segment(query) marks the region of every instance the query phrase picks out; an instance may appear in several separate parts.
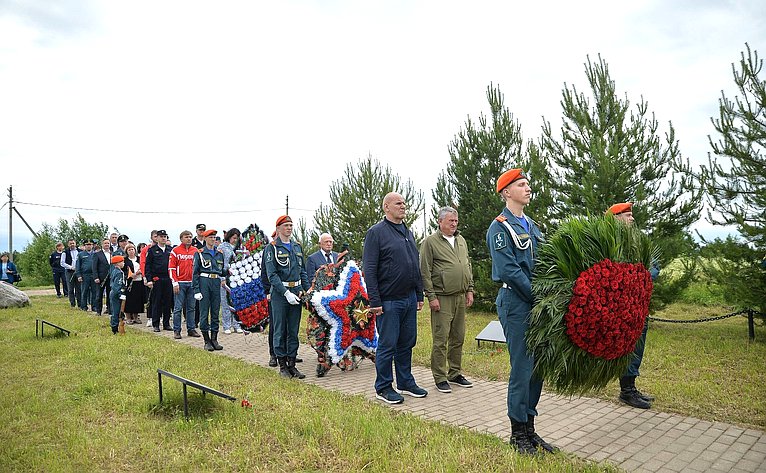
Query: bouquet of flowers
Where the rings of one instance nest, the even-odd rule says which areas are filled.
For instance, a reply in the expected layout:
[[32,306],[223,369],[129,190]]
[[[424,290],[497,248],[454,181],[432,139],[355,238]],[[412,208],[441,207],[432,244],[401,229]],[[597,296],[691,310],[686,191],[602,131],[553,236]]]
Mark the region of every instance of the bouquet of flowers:
[[268,323],[268,303],[261,278],[261,265],[263,248],[268,244],[268,239],[264,232],[255,224],[251,224],[242,234],[242,245],[246,250],[235,252],[235,258],[229,265],[229,273],[227,277],[227,284],[229,288],[229,301],[235,318],[244,330],[252,332],[264,331]]
[[566,394],[582,394],[593,389],[601,389],[610,381],[624,374],[646,321],[653,287],[648,267],[658,258],[658,249],[635,227],[622,224],[610,215],[601,217],[573,218],[565,221],[539,250],[533,283],[535,302],[531,314],[527,336],[528,349],[535,357],[535,373],[557,391]]
[[345,261],[346,251],[339,255],[338,263],[323,265],[318,271],[306,298],[310,314],[307,323],[307,339],[318,355],[317,376],[322,377],[334,364],[344,371],[350,371],[356,368],[362,359],[367,358],[374,360],[374,354],[377,347],[377,334],[375,328],[375,316],[369,313],[369,302],[365,282],[355,260]]

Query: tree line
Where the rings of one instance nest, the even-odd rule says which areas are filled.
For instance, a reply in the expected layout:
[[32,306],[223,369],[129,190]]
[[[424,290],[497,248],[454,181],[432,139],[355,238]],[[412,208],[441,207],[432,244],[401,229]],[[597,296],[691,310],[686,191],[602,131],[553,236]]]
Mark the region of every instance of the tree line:
[[[766,82],[762,76],[763,62],[748,44],[739,61],[731,64],[737,95],[732,99],[721,93],[718,116],[710,119],[715,135],[709,137],[711,150],[707,164],[696,168],[682,155],[672,122],[662,127],[642,96],[634,103],[618,89],[602,56],[585,60],[586,87],[564,84],[561,97],[562,125],[556,129],[544,117],[540,136],[529,140],[522,135],[520,123],[506,104],[500,86],[491,83],[485,92],[490,112],[468,117],[448,146],[449,161],[431,190],[430,227],[425,232],[435,229],[437,209],[446,204],[459,210],[460,227],[473,261],[477,304],[490,307],[497,289],[490,277],[490,262],[485,240],[486,228],[503,206],[494,190],[496,177],[509,168],[522,167],[530,177],[534,197],[525,212],[548,232],[569,216],[602,214],[612,203],[633,201],[635,222],[660,248],[664,265],[674,261],[674,271],[664,271],[655,284],[654,305],[670,303],[703,270],[728,303],[766,310],[766,271],[761,267],[766,249]],[[310,225],[303,219],[297,222],[294,235],[310,253],[321,232],[330,232],[338,244],[347,244],[352,255],[360,258],[365,231],[382,217],[381,203],[384,195],[395,190],[404,196],[408,204],[407,225],[411,225],[425,212],[423,192],[371,155],[347,166],[341,178],[330,184],[330,202],[320,204]],[[26,251],[21,264],[22,270],[48,275],[49,270],[32,266],[48,264],[38,248],[52,249],[52,241],[70,231],[81,231],[60,220],[58,228],[44,228]],[[742,238],[696,242],[690,227],[702,217],[703,208],[710,223],[735,226]],[[106,234],[102,223],[89,230]],[[86,228],[88,223],[80,220],[71,225]],[[78,239],[92,236],[76,233]]]

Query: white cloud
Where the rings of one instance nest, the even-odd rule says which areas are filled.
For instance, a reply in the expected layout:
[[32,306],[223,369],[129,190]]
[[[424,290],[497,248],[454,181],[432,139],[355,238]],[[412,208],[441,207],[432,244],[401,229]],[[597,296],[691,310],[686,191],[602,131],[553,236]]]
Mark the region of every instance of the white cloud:
[[[427,194],[448,159],[447,146],[467,118],[486,110],[485,90],[490,81],[500,85],[527,138],[537,137],[543,116],[555,124],[559,121],[561,90],[565,82],[584,88],[583,62],[601,52],[618,86],[635,104],[642,94],[663,126],[672,119],[684,154],[699,163],[707,159],[710,115],[715,115],[721,88],[731,90],[731,66],[748,40],[754,49],[764,50],[766,26],[760,2],[696,3],[539,2],[523,4],[507,2],[89,2],[68,0],[51,9],[42,3],[15,2],[0,11],[0,158],[6,166],[2,187],[13,185],[17,200],[92,208],[182,210],[265,209],[249,215],[137,215],[82,211],[88,220],[104,221],[133,236],[164,226],[172,235],[201,221],[223,228],[255,221],[269,229],[290,194],[291,212],[308,218],[347,165],[371,153]],[[35,228],[75,212],[20,205],[19,209]],[[16,222],[17,247],[31,236]],[[6,247],[7,227],[0,224],[0,247]]]

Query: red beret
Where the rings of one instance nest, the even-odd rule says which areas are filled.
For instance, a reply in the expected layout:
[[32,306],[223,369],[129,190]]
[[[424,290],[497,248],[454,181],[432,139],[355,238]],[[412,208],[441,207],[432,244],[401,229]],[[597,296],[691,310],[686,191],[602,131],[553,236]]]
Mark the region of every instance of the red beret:
[[120,255],[116,255],[116,256],[111,257],[111,263],[114,264],[125,261],[124,260],[124,257]]
[[283,224],[288,222],[292,223],[292,219],[287,215],[281,215],[276,221],[276,226],[278,227]]
[[204,232],[202,234],[203,237],[209,237],[207,236],[217,235],[217,230],[211,229],[209,230],[207,230]]
[[610,213],[616,215],[623,213],[627,211],[631,211],[633,203],[629,202],[624,203],[620,203],[612,205],[607,211],[606,213]]
[[520,179],[527,179],[523,174],[523,169],[510,169],[502,174],[498,179],[496,189],[497,193],[499,193],[506,187],[513,182]]

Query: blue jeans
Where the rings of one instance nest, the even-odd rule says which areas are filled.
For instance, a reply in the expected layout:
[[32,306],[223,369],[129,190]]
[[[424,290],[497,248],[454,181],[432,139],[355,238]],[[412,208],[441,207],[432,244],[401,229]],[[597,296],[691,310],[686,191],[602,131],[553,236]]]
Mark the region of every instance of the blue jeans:
[[411,388],[417,384],[411,372],[412,358],[412,350],[416,343],[417,337],[417,300],[415,291],[405,298],[394,300],[386,300],[382,302],[383,313],[377,316],[376,325],[378,336],[378,344],[375,363],[376,369],[375,391],[379,392],[391,388],[393,383],[393,375],[392,362],[394,363],[396,374],[397,387],[401,389]]
[[190,331],[196,328],[195,319],[195,300],[193,296],[192,282],[179,282],[179,292],[175,296],[173,315],[173,330],[177,332],[181,332],[181,318],[184,305],[186,308],[186,321],[187,331]]
[[521,299],[513,290],[506,288],[501,288],[496,300],[499,321],[503,327],[509,352],[511,368],[509,379],[507,395],[507,403],[508,417],[519,422],[528,422],[528,415],[537,416],[536,408],[541,395],[543,381],[533,375],[534,358],[528,352],[525,338],[532,304]]
[[647,332],[648,328],[648,318],[638,341],[634,350],[632,358],[625,374],[626,376],[630,376],[637,377],[640,375],[639,370],[643,358]]
[[[273,340],[273,344],[274,352],[276,357],[296,357],[299,344],[298,337],[302,308],[300,304],[296,305],[289,304],[283,295],[271,290],[272,327],[274,331]],[[293,293],[297,295],[300,288],[293,288]]]

